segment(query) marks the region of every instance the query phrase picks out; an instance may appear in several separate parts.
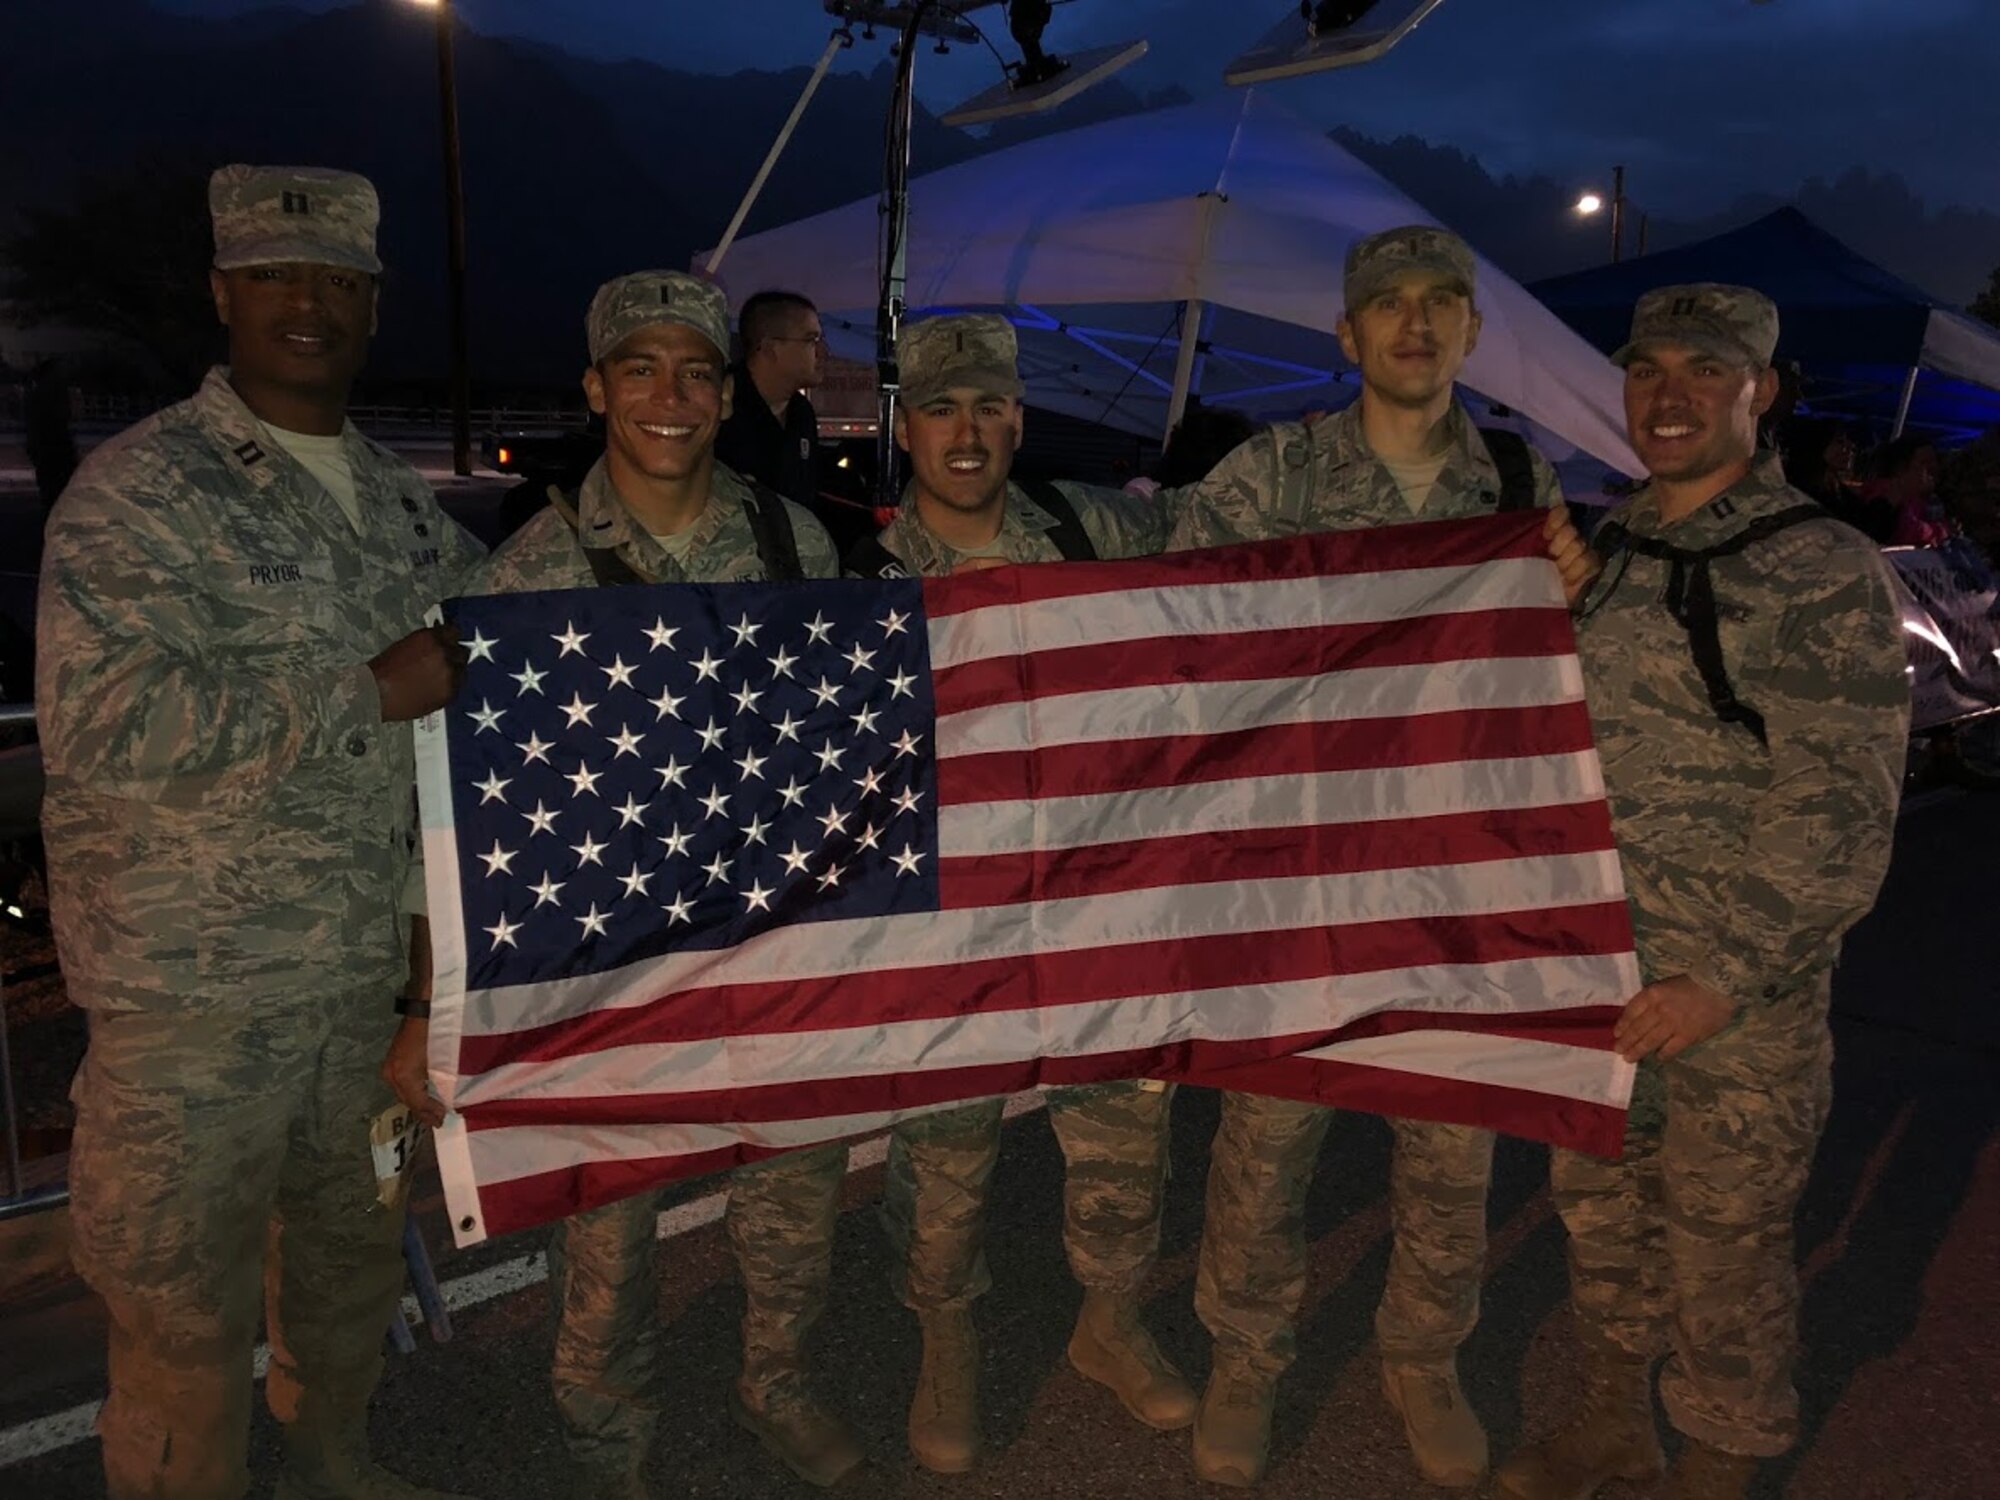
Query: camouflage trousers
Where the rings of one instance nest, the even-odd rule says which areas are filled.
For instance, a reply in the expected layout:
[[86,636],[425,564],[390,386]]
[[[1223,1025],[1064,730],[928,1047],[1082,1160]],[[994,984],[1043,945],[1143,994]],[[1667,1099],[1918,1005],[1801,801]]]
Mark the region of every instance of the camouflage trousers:
[[1558,1149],[1552,1156],[1552,1176],[1558,1208],[1568,1229],[1572,1298],[1580,1334],[1592,1356],[1649,1361],[1667,1350],[1660,1393],[1671,1420],[1684,1435],[1726,1451],[1765,1458],[1786,1452],[1797,1441],[1798,1401],[1792,1381],[1798,1314],[1794,1218],[1831,1096],[1831,1046],[1822,987],[1817,1007],[1783,1005],[1749,1013],[1723,1033],[1669,1063],[1641,1065],[1624,1157],[1613,1162]]
[[[652,1447],[658,1418],[662,1344],[657,1221],[663,1194],[654,1190],[576,1215],[558,1225],[549,1242],[550,1287],[558,1322],[551,1381],[572,1459],[584,1471],[634,1472]],[[754,1389],[804,1371],[803,1344],[825,1307],[847,1148],[839,1142],[739,1167],[731,1176],[725,1223],[746,1292],[742,1379]]]
[[379,1206],[369,1141],[370,1119],[394,1100],[376,1073],[393,1027],[389,995],[374,988],[206,1014],[160,1009],[91,1014],[88,1050],[72,1089],[78,1117],[69,1166],[74,1263],[109,1313],[109,1391],[99,1418],[107,1493],[114,1500],[236,1500],[249,1486],[246,1456],[252,1394],[251,1361],[263,1306],[272,1353],[265,1398],[278,1420],[324,1430],[365,1431],[365,1410],[380,1373],[383,1341],[403,1282],[402,1211]]
[[1383,1358],[1390,1363],[1437,1366],[1450,1364],[1477,1322],[1481,1284],[1485,1273],[1487,1203],[1496,1137],[1492,1131],[1472,1127],[1392,1118],[1394,1142],[1390,1186],[1393,1245],[1383,1297],[1375,1316],[1378,1344]]
[[[1139,1290],[1157,1258],[1161,1207],[1167,1174],[1171,1087],[1143,1080],[1048,1090],[1049,1119],[1066,1158],[1064,1240],[1068,1262],[1079,1283],[1092,1290],[1126,1294]],[[991,1279],[984,1252],[987,1187],[998,1154],[1004,1099],[994,1098],[914,1118],[900,1123],[891,1135],[881,1212],[892,1250],[891,1286],[905,1305],[919,1311],[963,1305],[990,1289]]]
[[1274,1377],[1296,1357],[1296,1319],[1308,1281],[1303,1209],[1332,1112],[1324,1106],[1227,1091],[1221,1099],[1221,1121],[1212,1145],[1195,1299],[1196,1312],[1214,1340],[1216,1361],[1250,1368]]
[[[1221,1125],[1213,1143],[1195,1308],[1216,1342],[1217,1355],[1275,1376],[1296,1357],[1296,1317],[1307,1285],[1308,1251],[1303,1210],[1332,1111],[1322,1106],[1247,1094],[1224,1093]],[[1395,1149],[1390,1183],[1394,1246],[1376,1326],[1382,1356],[1395,1363],[1448,1364],[1477,1321],[1486,1242],[1486,1203],[1495,1138],[1490,1130],[1394,1119]]]

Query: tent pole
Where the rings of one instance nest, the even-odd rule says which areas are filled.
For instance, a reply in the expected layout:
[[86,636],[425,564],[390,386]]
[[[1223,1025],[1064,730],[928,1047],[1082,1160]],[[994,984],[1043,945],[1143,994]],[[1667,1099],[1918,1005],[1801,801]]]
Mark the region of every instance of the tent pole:
[[823,55],[740,204],[705,268],[710,277],[715,275],[784,151],[839,51],[854,44],[852,33],[844,26],[833,34]]
[[1206,312],[1206,303],[1199,299],[1190,299],[1183,306],[1181,339],[1163,441],[1170,437],[1183,418],[1191,391],[1194,368],[1201,341],[1202,325]]
[[1920,366],[1913,365],[1908,372],[1903,383],[1892,430],[1890,437],[1892,441],[1902,436],[1909,416],[1920,372]]

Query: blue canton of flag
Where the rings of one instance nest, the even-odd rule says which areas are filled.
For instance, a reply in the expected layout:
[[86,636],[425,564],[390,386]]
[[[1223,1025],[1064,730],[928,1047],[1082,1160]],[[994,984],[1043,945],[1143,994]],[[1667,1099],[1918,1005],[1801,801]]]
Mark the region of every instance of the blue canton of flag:
[[596,973],[667,952],[735,946],[776,925],[938,909],[935,716],[920,583],[828,583],[623,587],[458,600],[451,612],[471,655],[464,690],[445,718],[470,990]]

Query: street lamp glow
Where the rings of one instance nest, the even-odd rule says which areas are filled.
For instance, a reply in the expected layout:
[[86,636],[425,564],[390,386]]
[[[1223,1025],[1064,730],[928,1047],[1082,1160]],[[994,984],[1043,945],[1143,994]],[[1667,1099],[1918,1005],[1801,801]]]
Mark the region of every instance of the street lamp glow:
[[1586,192],[1580,196],[1574,206],[1574,211],[1581,216],[1592,216],[1602,211],[1604,204],[1602,197],[1595,192]]

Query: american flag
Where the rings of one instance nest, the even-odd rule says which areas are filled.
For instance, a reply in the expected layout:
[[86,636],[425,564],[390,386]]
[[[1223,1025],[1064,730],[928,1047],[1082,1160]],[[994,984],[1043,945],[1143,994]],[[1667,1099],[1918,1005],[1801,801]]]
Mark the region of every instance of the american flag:
[[936,580],[613,588],[460,600],[451,609],[472,656],[461,698],[418,735],[435,968],[432,1076],[452,1112],[438,1143],[456,1234],[467,1243],[775,1151],[876,1130],[913,1111],[1030,1086],[1142,1076],[1183,1079],[1470,1124],[1615,1153],[1632,1072],[1610,1049],[1609,1026],[1639,977],[1566,609],[1532,515],[1304,537],[1125,563],[1019,566]]

